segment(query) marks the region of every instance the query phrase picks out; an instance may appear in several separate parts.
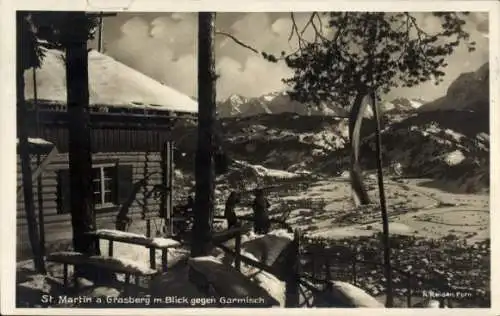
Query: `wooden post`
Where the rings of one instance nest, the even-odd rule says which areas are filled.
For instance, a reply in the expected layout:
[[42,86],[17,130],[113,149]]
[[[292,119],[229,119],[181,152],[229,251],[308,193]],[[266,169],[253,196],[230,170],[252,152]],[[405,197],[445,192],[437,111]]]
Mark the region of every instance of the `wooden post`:
[[411,280],[411,276],[409,273],[407,276],[407,307],[412,307],[412,287],[411,289],[412,284]]
[[166,141],[163,145],[161,157],[162,161],[161,165],[162,171],[162,184],[165,190],[161,195],[160,212],[165,221],[165,224],[168,236],[172,236],[172,225],[173,191],[173,159],[172,155],[173,145],[170,141]]
[[316,254],[314,253],[312,253],[311,258],[312,273],[312,277],[315,278],[316,276]]
[[356,285],[357,279],[356,271],[357,259],[357,254],[356,250],[354,250],[352,258],[352,279],[353,285]]
[[[41,256],[44,257],[45,255],[45,230],[44,221],[43,198],[43,193],[42,176],[40,176],[37,180],[37,187],[38,209],[38,219],[40,239],[40,248]],[[39,153],[37,156],[37,165],[41,165],[41,156]]]
[[102,53],[104,51],[103,42],[103,18],[106,17],[116,16],[118,14],[114,13],[107,13],[99,12],[98,17],[98,45],[97,50]]
[[376,124],[376,150],[377,172],[379,192],[383,226],[383,237],[384,263],[386,282],[386,294],[387,298],[386,303],[386,307],[393,307],[392,279],[392,271],[390,253],[389,223],[387,211],[384,184],[381,144],[381,135],[380,120],[378,111],[378,107],[376,104],[376,97],[375,92],[371,92],[371,98],[373,111]]
[[33,192],[33,185],[31,165],[28,124],[28,112],[24,92],[25,86],[24,75],[24,71],[32,66],[33,61],[27,59],[27,54],[24,54],[25,50],[24,44],[26,40],[25,36],[29,36],[30,28],[30,24],[27,19],[27,13],[18,11],[16,17],[17,30],[16,45],[17,49],[16,76],[16,93],[18,114],[19,126],[18,131],[19,145],[18,149],[20,154],[22,179],[24,198],[24,204],[28,226],[28,232],[30,243],[32,250],[35,268],[38,272],[45,273],[45,268],[40,248],[39,232],[38,231]]
[[125,295],[128,295],[129,294],[131,289],[130,288],[131,286],[130,281],[131,277],[130,273],[125,273]]
[[326,255],[325,264],[325,278],[329,280],[331,280],[332,279],[330,267],[330,259],[328,255]]
[[108,246],[109,250],[108,248],[108,253],[110,257],[113,257],[113,246],[114,248],[113,240],[109,240]]
[[[156,269],[156,252],[154,247],[149,247],[150,265],[150,266],[152,269]],[[149,239],[151,236],[151,221],[152,220],[148,219],[146,221],[147,224],[146,229],[146,235]]]
[[[38,209],[38,219],[40,239],[40,250],[42,258],[45,256],[45,235],[43,201],[43,190],[42,177],[41,175],[37,177],[37,187]],[[36,67],[33,67],[32,72],[33,78],[33,82],[34,104],[36,116],[36,124],[37,136],[41,138],[41,131],[39,114],[40,110],[37,101],[38,98],[37,93]],[[41,154],[37,153],[37,165],[39,169],[42,163],[41,158]]]
[[236,255],[235,260],[235,267],[240,273],[241,269],[241,231],[236,235],[235,242],[235,251]]
[[149,239],[151,236],[151,219],[148,218],[146,221],[146,235]]
[[173,223],[172,219],[173,215],[173,209],[174,187],[174,167],[175,169],[174,160],[174,144],[171,140],[167,143],[169,148],[167,152],[168,154],[168,168],[169,172],[168,177],[168,181],[167,185],[169,189],[168,194],[167,206],[168,222],[168,228],[171,233],[173,229]]
[[64,287],[67,288],[68,286],[68,265],[69,264],[65,263],[63,265],[63,277]]
[[167,269],[168,261],[168,249],[163,248],[162,251],[162,270],[164,273]]
[[[383,244],[384,266],[384,272],[386,279],[386,302],[385,306],[389,308],[393,306],[392,275],[392,271],[390,253],[389,223],[387,211],[384,184],[382,154],[381,128],[380,123],[379,110],[377,103],[376,88],[374,84],[373,72],[374,64],[374,58],[373,53],[374,49],[373,49],[368,52],[368,64],[367,81],[372,84],[372,89],[369,94],[370,96],[374,119],[376,123],[375,129],[376,149],[377,176],[378,180],[379,196],[383,229],[383,234],[382,238]],[[378,21],[375,21],[375,24],[371,25],[368,30],[369,36],[369,46],[375,48],[378,29]]]
[[[88,57],[87,42],[89,35],[89,20],[85,12],[75,12],[65,14],[63,30],[65,40],[63,44],[65,51],[66,73],[68,132],[68,149],[70,184],[70,198],[71,220],[73,236],[73,250],[89,255],[100,255],[100,250],[96,238],[88,233],[96,230],[96,217],[94,207],[92,184],[92,161],[91,128],[89,105]],[[89,265],[76,266],[75,274],[95,281],[99,276],[99,270]]]
[[[167,192],[163,190],[167,187],[167,167],[166,169],[167,161],[167,144],[165,143],[161,145],[160,152],[161,161],[160,165],[161,169],[161,184],[163,189],[160,194],[160,209],[159,213],[160,217],[164,219],[166,226],[167,222]],[[159,132],[157,135],[157,141],[160,142]]]
[[192,239],[191,256],[195,257],[207,255],[210,251],[214,205],[215,174],[214,165],[214,131],[216,119],[216,80],[214,44],[215,28],[215,12],[199,12],[198,17],[198,128],[197,148],[195,162],[195,172],[196,190]]
[[285,307],[297,307],[299,304],[299,272],[300,274],[299,251],[300,246],[299,242],[300,238],[299,231],[295,229],[294,235],[294,239],[291,244],[289,255],[287,273],[286,279],[285,300]]

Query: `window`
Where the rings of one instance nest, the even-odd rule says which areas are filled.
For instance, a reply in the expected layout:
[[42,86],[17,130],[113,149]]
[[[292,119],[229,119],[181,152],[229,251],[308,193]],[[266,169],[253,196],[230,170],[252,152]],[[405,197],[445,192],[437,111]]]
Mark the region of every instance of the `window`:
[[115,183],[116,179],[116,164],[104,165],[94,166],[92,170],[93,193],[93,197],[95,208],[99,209],[100,208],[110,207],[115,205],[116,187]]
[[[115,208],[128,200],[132,191],[133,181],[133,169],[132,165],[122,165],[116,162],[105,162],[103,163],[94,163],[92,171],[92,187],[94,207],[97,210],[106,210]],[[57,210],[58,214],[71,213],[71,202],[69,169],[59,169],[57,177]]]

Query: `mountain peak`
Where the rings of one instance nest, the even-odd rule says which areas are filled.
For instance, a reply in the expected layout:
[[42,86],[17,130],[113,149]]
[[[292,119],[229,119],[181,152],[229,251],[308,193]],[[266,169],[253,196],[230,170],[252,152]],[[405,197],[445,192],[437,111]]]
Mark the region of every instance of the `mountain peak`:
[[230,101],[232,103],[237,103],[241,104],[245,102],[246,100],[246,98],[238,94],[231,94],[227,99],[227,101]]
[[461,110],[484,111],[488,111],[489,107],[489,63],[485,63],[475,71],[462,73],[449,85],[446,95],[426,104],[419,109],[421,111],[449,110]]
[[416,98],[408,98],[400,97],[391,101],[391,103],[398,107],[402,109],[403,108],[407,110],[411,110],[419,108],[422,105],[426,103],[424,100]]

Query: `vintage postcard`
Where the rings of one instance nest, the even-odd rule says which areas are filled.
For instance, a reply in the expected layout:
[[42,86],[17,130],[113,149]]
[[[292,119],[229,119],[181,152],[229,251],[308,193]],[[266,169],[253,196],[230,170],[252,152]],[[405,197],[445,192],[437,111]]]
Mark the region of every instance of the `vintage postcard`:
[[499,150],[493,141],[498,135],[498,2],[342,2],[256,1],[239,4],[217,1],[197,1],[182,3],[151,1],[78,2],[73,5],[24,1],[2,4],[2,132],[1,137],[2,199],[2,313],[10,314],[137,313],[184,313],[197,309],[211,314],[241,308],[284,314],[291,308],[302,308],[325,314],[376,308],[375,314],[396,308],[415,313],[431,308],[477,309],[485,313],[495,308],[494,280],[499,281],[495,266],[495,182],[498,176],[492,155]]

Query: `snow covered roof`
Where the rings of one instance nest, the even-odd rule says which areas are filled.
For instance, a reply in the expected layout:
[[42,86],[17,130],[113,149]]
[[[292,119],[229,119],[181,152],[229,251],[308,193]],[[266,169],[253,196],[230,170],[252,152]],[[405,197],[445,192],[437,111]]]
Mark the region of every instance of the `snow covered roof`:
[[[46,140],[39,138],[28,138],[28,141],[30,145],[39,146],[51,146],[54,144]],[[19,145],[19,138],[16,139],[16,144]]]
[[[197,112],[198,106],[196,101],[174,89],[162,84],[151,78],[102,53],[92,50],[89,54],[89,89],[90,105],[104,105],[110,107],[121,107],[141,109],[149,109],[193,113]],[[62,104],[66,103],[65,65],[62,52],[47,49],[42,67],[36,71],[37,86],[37,99]],[[26,100],[34,100],[34,85],[32,71],[26,71],[25,76],[25,90]]]

